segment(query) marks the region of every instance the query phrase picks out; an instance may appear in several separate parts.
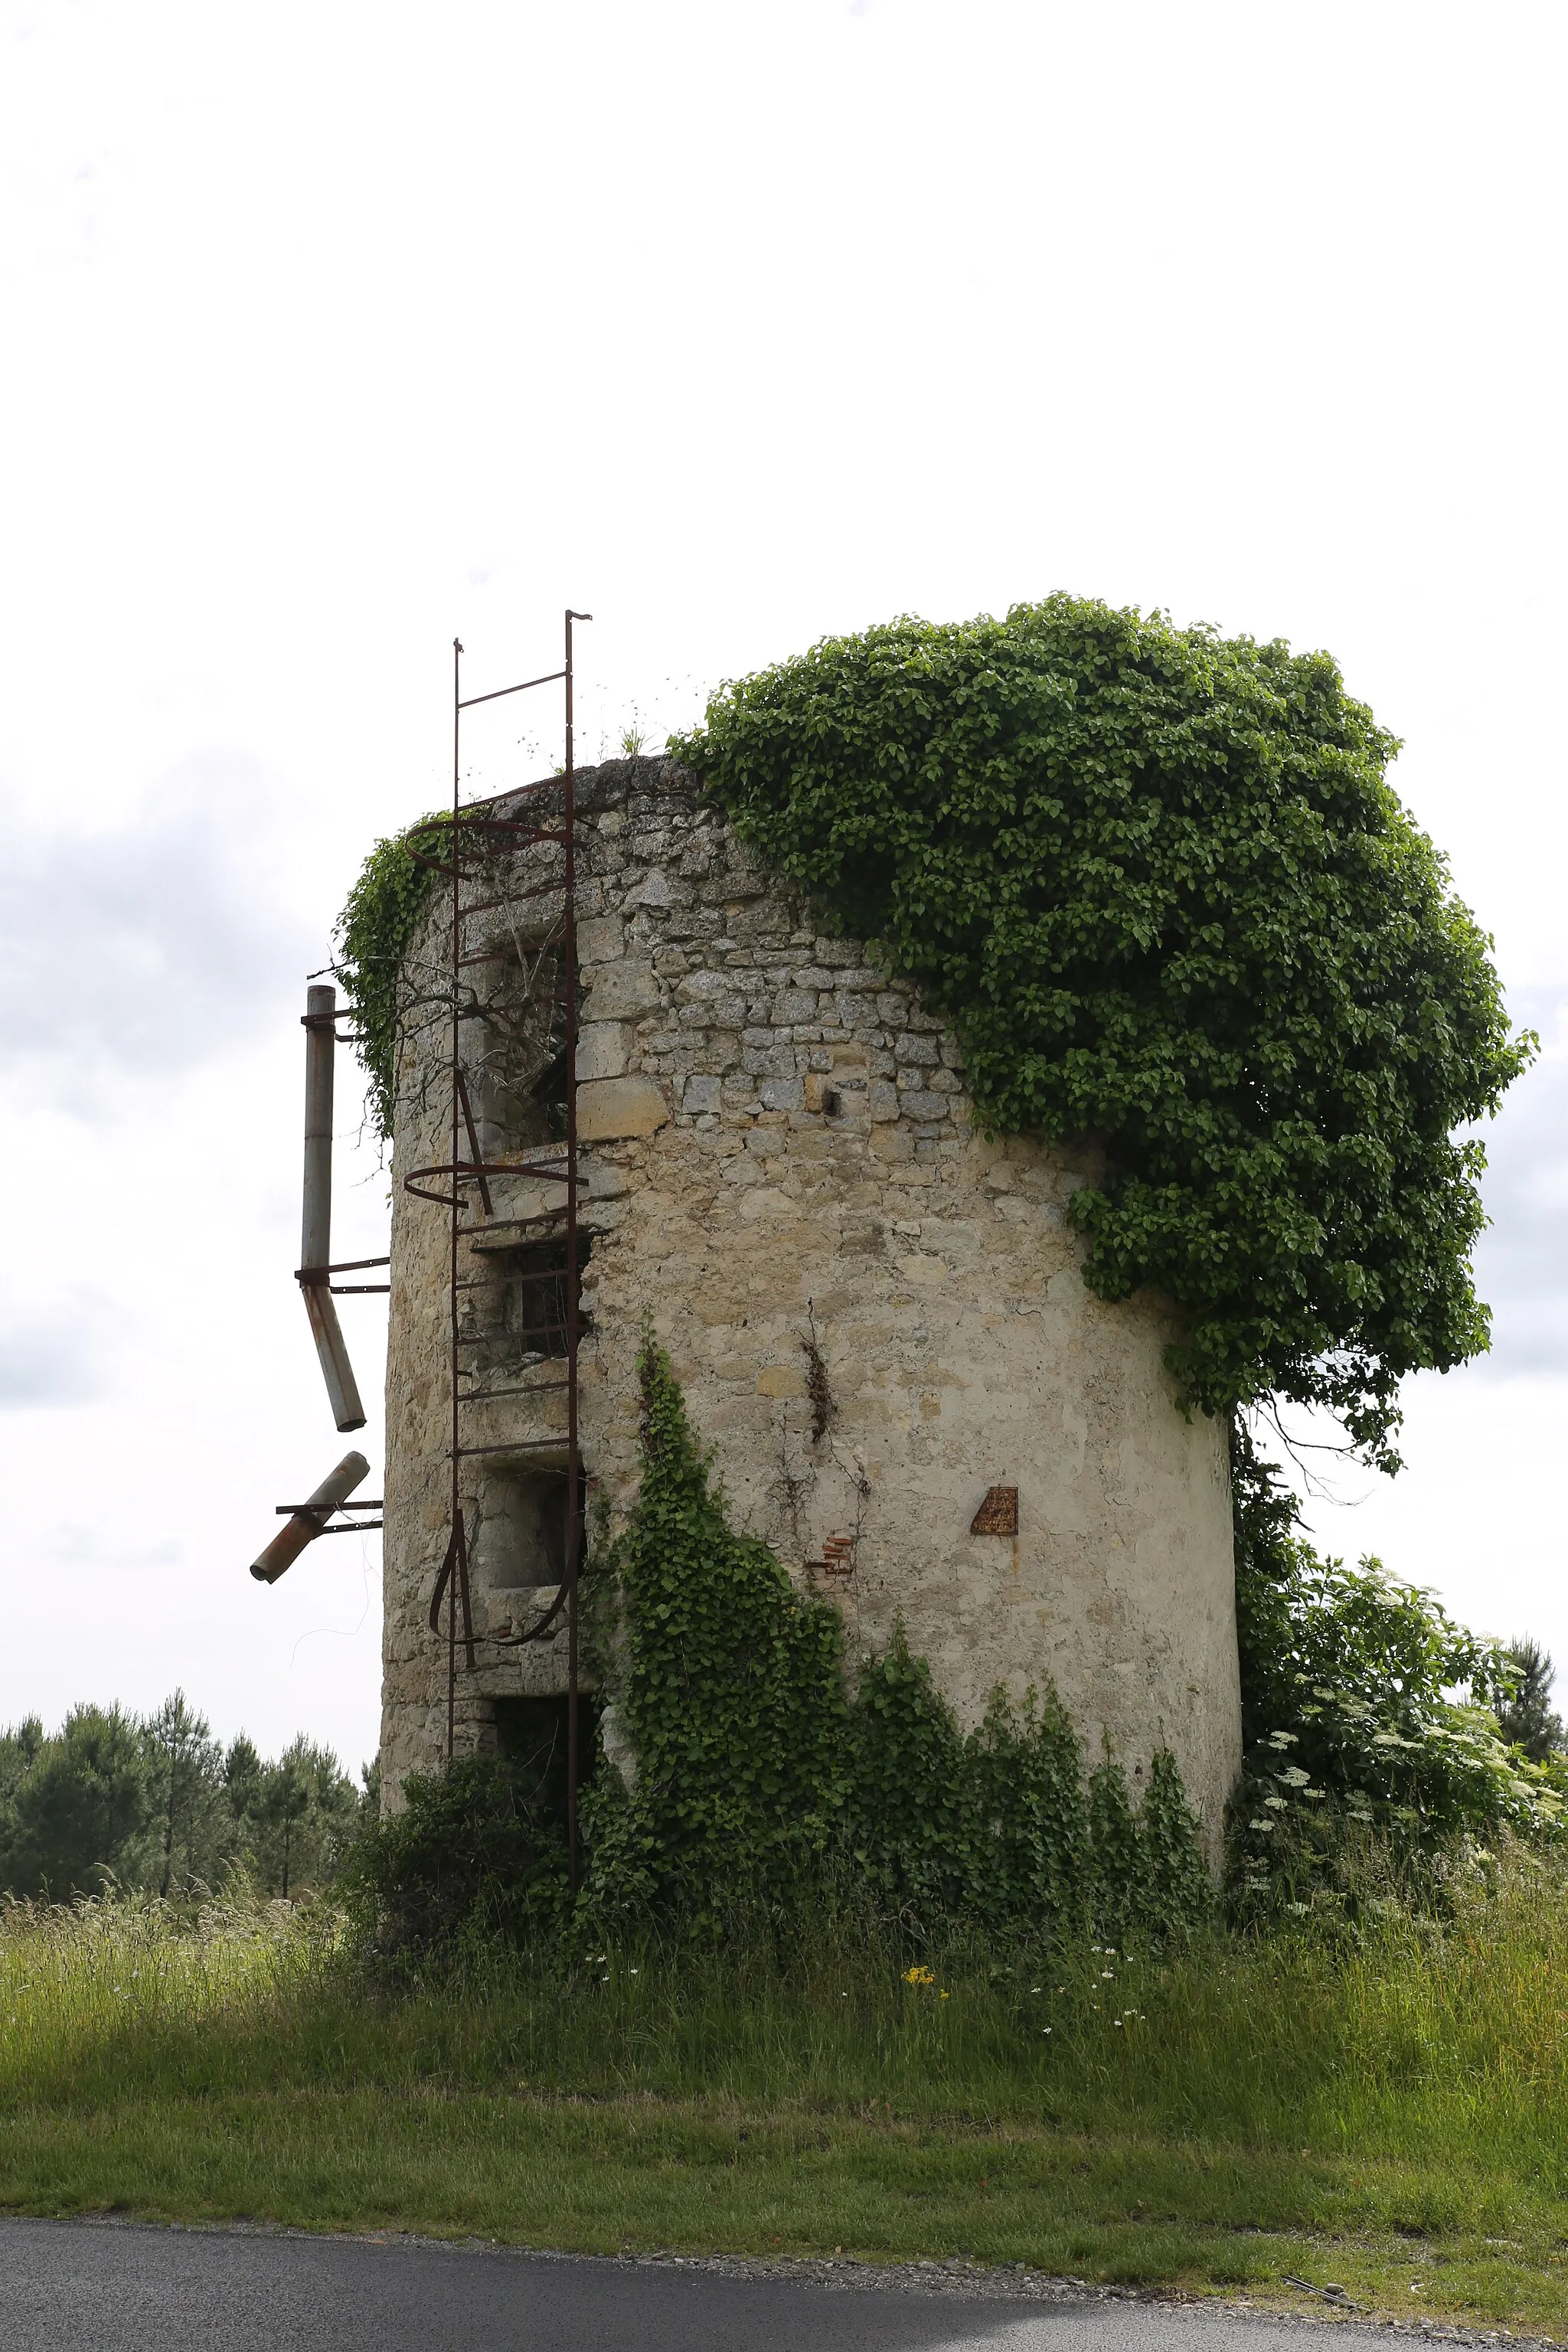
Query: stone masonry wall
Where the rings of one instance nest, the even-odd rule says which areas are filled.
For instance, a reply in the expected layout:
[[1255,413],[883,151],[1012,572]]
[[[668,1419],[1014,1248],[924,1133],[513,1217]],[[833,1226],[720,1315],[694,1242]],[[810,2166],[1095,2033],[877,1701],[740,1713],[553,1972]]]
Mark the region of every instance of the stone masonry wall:
[[[1239,1761],[1240,1727],[1230,1517],[1223,1429],[1177,1412],[1161,1356],[1173,1326],[1156,1297],[1106,1307],[1085,1287],[1065,1205],[1090,1161],[1024,1138],[990,1141],[972,1134],[958,1044],[908,984],[868,965],[860,942],[822,935],[795,891],[762,872],[684,771],[657,759],[614,762],[579,778],[580,1121],[591,1252],[580,1394],[592,1517],[615,1528],[636,1495],[638,1338],[647,1319],[669,1351],[700,1437],[712,1447],[736,1523],[766,1538],[796,1579],[839,1597],[851,1657],[886,1643],[898,1615],[966,1726],[999,1683],[1016,1699],[1052,1678],[1094,1759],[1106,1732],[1138,1782],[1157,1746],[1173,1748],[1216,1853],[1223,1808]],[[447,1219],[395,1183],[385,1493],[384,1786],[438,1761],[445,1741],[446,1653],[425,1622],[447,1529]],[[492,1455],[469,1483],[478,1622],[499,1627],[552,1580],[535,1528],[538,1480],[557,1454]],[[401,1076],[394,1174],[445,1156],[444,1034],[412,1041]],[[564,1688],[565,1639],[513,1651],[458,1681],[458,1745],[485,1744],[495,1697]],[[562,1430],[559,1398],[489,1405],[484,1442],[506,1444]],[[970,1532],[992,1486],[1018,1490],[1016,1535]],[[519,1238],[506,1222],[558,1196],[500,1186],[489,1244]],[[437,970],[447,954],[438,904],[409,964]],[[810,1342],[826,1368],[829,1419],[816,1436]],[[558,911],[547,890],[534,901],[524,959]],[[549,881],[551,851],[536,849],[531,879]]]

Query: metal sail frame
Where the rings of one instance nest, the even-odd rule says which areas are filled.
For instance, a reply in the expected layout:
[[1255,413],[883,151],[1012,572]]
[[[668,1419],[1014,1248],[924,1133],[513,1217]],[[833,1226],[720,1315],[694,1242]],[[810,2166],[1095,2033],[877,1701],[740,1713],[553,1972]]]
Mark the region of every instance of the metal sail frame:
[[[506,1650],[555,1634],[563,1618],[567,1639],[567,1825],[574,1890],[578,1870],[579,1573],[584,1534],[579,1411],[579,1247],[575,1069],[577,1033],[575,784],[574,735],[574,624],[593,615],[566,610],[563,668],[483,695],[463,696],[461,641],[453,645],[453,764],[451,819],[432,820],[407,837],[412,854],[450,881],[450,1158],[411,1171],[402,1180],[407,1194],[441,1202],[448,1210],[449,1530],[429,1607],[429,1628],[439,1637],[445,1604],[447,1691],[447,1758],[454,1754],[458,1649],[468,1672],[476,1671],[478,1647]],[[485,1158],[463,1065],[463,1027],[481,1016],[477,1006],[465,1004],[464,920],[547,892],[563,901],[560,989],[565,1070],[565,1129],[560,1157]],[[472,1624],[464,1465],[482,1456],[559,1450],[559,1438],[465,1444],[465,1412],[500,1395],[541,1397],[565,1391],[566,1462],[563,1576],[552,1601],[521,1633],[477,1634]],[[564,1283],[565,1376],[498,1391],[466,1383],[461,1303],[472,1289],[510,1278]],[[476,706],[559,682],[564,694],[564,764],[562,775],[464,805],[461,797],[462,714]],[[461,1242],[485,1227],[469,1214],[475,1197],[488,1220],[492,1205],[490,1179],[521,1177],[562,1188],[562,1205],[504,1223],[520,1230],[533,1224],[564,1244],[564,1268],[522,1276],[462,1276]],[[516,851],[551,844],[563,850],[563,875],[525,888],[514,882]],[[464,886],[478,879],[493,894],[466,902]],[[549,808],[527,806],[560,795],[560,822]],[[502,802],[513,813],[489,814]]]

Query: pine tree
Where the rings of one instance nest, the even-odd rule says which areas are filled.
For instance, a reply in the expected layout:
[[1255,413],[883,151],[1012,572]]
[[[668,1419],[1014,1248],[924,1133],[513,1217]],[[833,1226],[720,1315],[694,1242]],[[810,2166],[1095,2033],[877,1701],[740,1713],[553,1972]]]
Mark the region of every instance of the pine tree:
[[1549,1706],[1554,1677],[1553,1660],[1540,1643],[1526,1635],[1510,1643],[1505,1654],[1516,1672],[1513,1694],[1495,1709],[1504,1740],[1521,1748],[1531,1761],[1541,1763],[1563,1746],[1563,1721]]

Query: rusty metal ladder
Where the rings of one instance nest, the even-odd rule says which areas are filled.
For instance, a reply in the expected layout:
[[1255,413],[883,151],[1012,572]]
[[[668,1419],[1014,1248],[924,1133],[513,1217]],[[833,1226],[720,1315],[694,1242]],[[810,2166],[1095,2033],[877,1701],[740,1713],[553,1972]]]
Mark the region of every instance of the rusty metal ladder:
[[[579,1580],[584,1534],[579,1408],[579,1196],[575,1080],[577,1033],[575,780],[574,749],[574,625],[592,615],[565,611],[563,667],[515,686],[466,698],[462,691],[462,645],[454,640],[452,802],[450,814],[427,821],[406,837],[412,854],[449,883],[450,1156],[404,1177],[407,1194],[440,1202],[448,1212],[449,1523],[447,1545],[429,1603],[428,1626],[439,1639],[444,1612],[447,1660],[447,1759],[454,1756],[458,1649],[467,1672],[476,1672],[478,1649],[506,1650],[554,1635],[563,1618],[567,1639],[567,1828],[574,1892],[578,1876],[579,1694]],[[464,1028],[481,1017],[466,980],[466,923],[546,891],[563,896],[560,983],[565,1073],[564,1136],[558,1154],[541,1145],[520,1160],[485,1157],[464,1065]],[[552,1601],[520,1630],[487,1635],[473,1629],[468,1538],[475,1518],[468,1466],[482,1456],[559,1449],[559,1437],[484,1444],[468,1443],[472,1410],[501,1394],[542,1396],[564,1391],[566,1472],[562,1580]],[[476,1202],[488,1220],[492,1207],[491,1179],[521,1177],[561,1189],[561,1204],[506,1223],[518,1228],[539,1227],[564,1247],[564,1268],[521,1277],[564,1284],[565,1378],[489,1391],[468,1378],[464,1360],[464,1295],[501,1275],[462,1275],[461,1244],[481,1227],[471,1213]],[[564,693],[564,767],[560,776],[465,805],[461,799],[462,715],[473,707],[559,682]],[[554,879],[525,887],[517,880],[517,852],[554,844],[563,850],[563,872]]]

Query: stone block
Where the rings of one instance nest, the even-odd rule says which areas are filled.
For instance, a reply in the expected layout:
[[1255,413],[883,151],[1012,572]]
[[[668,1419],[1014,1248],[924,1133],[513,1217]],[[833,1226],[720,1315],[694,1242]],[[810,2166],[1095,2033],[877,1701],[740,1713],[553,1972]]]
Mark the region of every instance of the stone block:
[[584,1018],[588,1022],[629,1019],[658,1010],[661,1002],[661,990],[649,964],[629,958],[588,973]]
[[681,1108],[689,1116],[718,1111],[721,1103],[722,1081],[717,1075],[699,1075],[687,1077],[681,1098]]
[[[732,835],[726,835],[722,873],[729,896],[737,898],[757,898],[768,888],[768,877],[764,869],[748,846]],[[776,910],[770,906],[768,910],[770,917],[775,917]]]
[[896,1056],[900,1063],[933,1066],[938,1066],[942,1058],[938,1039],[929,1034],[907,1031],[898,1038],[894,1049]]
[[605,916],[579,921],[577,925],[578,961],[584,968],[618,960],[623,950],[624,925],[619,916]]
[[620,1077],[625,1073],[627,1057],[626,1030],[621,1022],[590,1022],[579,1030],[576,1055],[576,1076],[579,1083]]
[[802,1080],[798,1076],[764,1078],[758,1087],[759,1097],[765,1109],[785,1112],[805,1108],[805,1097]]
[[776,1186],[760,1186],[743,1194],[740,1213],[742,1218],[748,1223],[790,1219],[797,1214],[796,1203]]
[[743,1069],[756,1077],[794,1076],[795,1072],[795,1048],[793,1043],[765,1046],[747,1046],[742,1057]]
[[607,1078],[579,1087],[577,1096],[577,1133],[584,1143],[651,1135],[667,1123],[671,1114],[662,1088],[646,1076]]
[[900,1161],[913,1159],[914,1139],[900,1123],[873,1124],[870,1135],[870,1150],[879,1160]]
[[872,1082],[869,1091],[869,1114],[872,1121],[889,1121],[898,1119],[900,1110],[900,1098],[896,1087],[884,1079]]
[[737,996],[730,997],[713,997],[680,1006],[679,1016],[681,1025],[691,1028],[716,1027],[730,1030],[739,1030],[744,1023],[746,1011],[744,1000]]
[[686,1003],[731,997],[736,993],[736,979],[727,971],[697,970],[689,972],[680,980],[676,992],[678,998]]
[[759,1374],[756,1382],[757,1394],[776,1399],[801,1399],[808,1393],[804,1370],[793,1365],[766,1366]]

